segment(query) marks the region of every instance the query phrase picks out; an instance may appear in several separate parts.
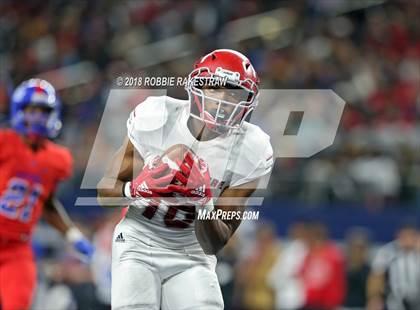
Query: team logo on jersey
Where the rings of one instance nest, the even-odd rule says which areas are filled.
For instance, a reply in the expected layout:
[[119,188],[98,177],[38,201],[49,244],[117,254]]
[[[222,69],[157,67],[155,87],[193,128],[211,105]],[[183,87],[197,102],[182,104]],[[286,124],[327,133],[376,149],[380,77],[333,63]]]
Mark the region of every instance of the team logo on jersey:
[[123,236],[122,232],[116,237],[115,242],[125,242],[125,240]]

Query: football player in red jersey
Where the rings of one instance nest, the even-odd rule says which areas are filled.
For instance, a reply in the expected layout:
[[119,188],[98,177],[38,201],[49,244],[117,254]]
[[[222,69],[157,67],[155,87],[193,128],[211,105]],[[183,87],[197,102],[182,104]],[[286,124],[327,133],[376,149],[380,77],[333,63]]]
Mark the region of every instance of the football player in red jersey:
[[29,309],[31,302],[36,280],[36,269],[30,242],[32,232],[41,215],[51,225],[60,231],[73,246],[76,251],[88,259],[93,254],[93,247],[77,228],[72,224],[59,201],[55,197],[55,191],[58,183],[71,175],[72,165],[72,157],[69,150],[52,142],[48,139],[56,136],[61,128],[60,114],[60,103],[51,84],[44,80],[38,79],[31,79],[22,83],[13,94],[11,105],[11,115],[12,129],[0,130],[0,308],[6,310]]

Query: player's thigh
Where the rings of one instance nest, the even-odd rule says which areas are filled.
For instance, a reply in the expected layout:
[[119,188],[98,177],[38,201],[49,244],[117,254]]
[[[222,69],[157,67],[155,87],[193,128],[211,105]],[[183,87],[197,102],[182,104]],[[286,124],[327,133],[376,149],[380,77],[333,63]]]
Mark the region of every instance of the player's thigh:
[[27,258],[22,258],[10,259],[2,263],[0,267],[0,299],[1,309],[5,310],[24,309],[29,309],[31,304],[36,282],[36,268],[31,256]]
[[184,271],[172,277],[162,284],[162,310],[202,310],[215,310],[224,309],[223,300],[220,288],[216,274],[213,270],[204,266],[198,265]]
[[112,279],[111,300],[112,308],[113,310],[124,309],[124,310],[133,309],[158,310],[160,306],[161,287],[161,283],[160,279],[156,273],[152,271],[149,267],[135,260],[125,260],[117,263],[113,263],[112,268]]

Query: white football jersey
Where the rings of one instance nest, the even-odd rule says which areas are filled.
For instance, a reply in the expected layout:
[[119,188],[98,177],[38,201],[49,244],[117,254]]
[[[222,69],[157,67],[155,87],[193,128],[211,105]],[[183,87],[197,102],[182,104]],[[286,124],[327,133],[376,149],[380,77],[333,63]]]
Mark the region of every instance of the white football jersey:
[[[209,167],[213,197],[217,198],[226,187],[235,187],[259,178],[271,171],[273,164],[273,151],[268,136],[257,126],[244,121],[242,129],[232,133],[223,135],[207,141],[199,141],[195,139],[187,126],[187,121],[189,117],[189,101],[176,99],[166,96],[151,96],[137,106],[131,113],[127,122],[128,136],[132,144],[143,158],[147,162],[164,153],[167,149],[176,144],[183,144],[187,146],[198,156],[206,161]],[[192,219],[187,217],[184,211],[162,204],[158,208],[156,212],[147,211],[148,217],[143,216],[147,206],[147,200],[136,200],[135,205],[130,206],[126,218],[135,219],[136,226],[132,228],[134,232],[145,234],[161,246],[175,248],[198,245],[194,230]]]

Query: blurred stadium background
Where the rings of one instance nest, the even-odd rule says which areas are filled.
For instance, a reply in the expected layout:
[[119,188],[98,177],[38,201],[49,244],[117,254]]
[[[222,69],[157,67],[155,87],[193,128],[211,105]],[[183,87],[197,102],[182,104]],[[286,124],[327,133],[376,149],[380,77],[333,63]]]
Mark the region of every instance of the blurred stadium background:
[[[238,235],[220,255],[218,271],[227,309],[274,309],[279,288],[289,285],[279,277],[276,282],[274,268],[292,239],[298,238],[304,224],[306,231],[337,244],[345,261],[347,291],[343,307],[362,308],[366,298],[365,289],[370,263],[378,246],[394,239],[396,232],[402,223],[419,221],[420,215],[420,103],[419,99],[420,65],[420,3],[414,0],[386,1],[382,0],[258,1],[94,1],[90,2],[56,1],[6,1],[0,1],[0,125],[7,126],[9,97],[14,86],[26,79],[36,76],[49,80],[58,90],[64,106],[64,129],[60,139],[64,145],[70,147],[76,160],[73,179],[60,189],[60,196],[67,209],[86,233],[94,240],[98,250],[92,267],[81,264],[63,248],[65,243],[49,228],[41,225],[34,240],[39,266],[39,284],[34,309],[107,309],[109,294],[110,233],[120,214],[97,207],[74,207],[75,197],[90,195],[80,191],[80,184],[110,89],[118,75],[185,76],[190,72],[194,60],[213,48],[235,48],[248,55],[262,78],[262,88],[291,89],[332,89],[347,102],[334,145],[308,159],[278,158],[266,195],[264,206],[259,209],[263,220],[244,223]],[[172,95],[185,98],[186,94],[181,87]]]

